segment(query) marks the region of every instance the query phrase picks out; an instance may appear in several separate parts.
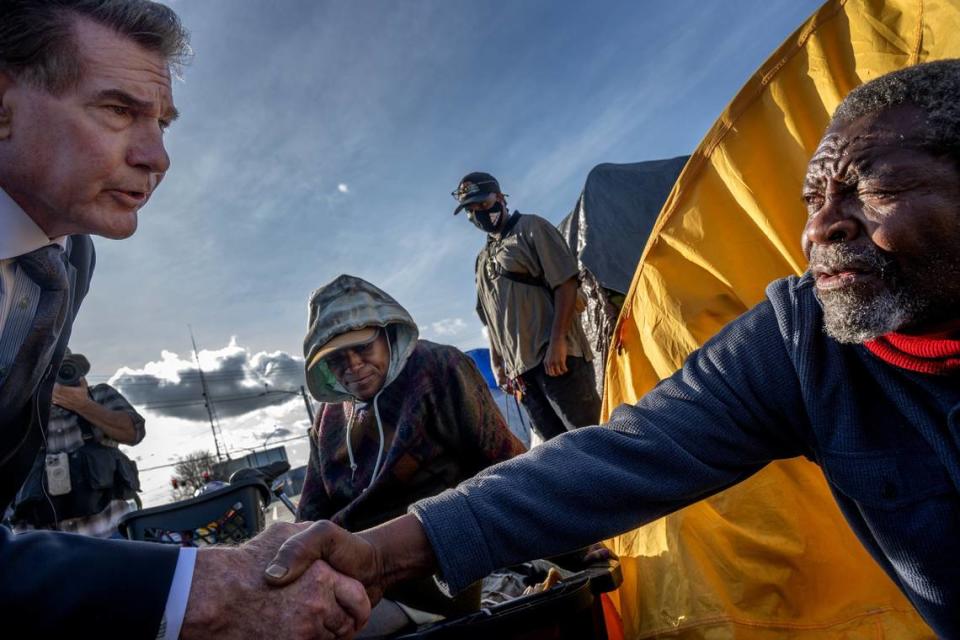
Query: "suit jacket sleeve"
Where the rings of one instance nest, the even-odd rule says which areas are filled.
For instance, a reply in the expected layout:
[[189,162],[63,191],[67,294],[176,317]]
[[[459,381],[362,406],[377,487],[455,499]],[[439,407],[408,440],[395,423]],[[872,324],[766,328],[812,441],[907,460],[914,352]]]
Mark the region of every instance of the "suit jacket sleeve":
[[0,619],[20,622],[36,637],[58,637],[72,631],[89,631],[98,638],[154,639],[157,633],[180,549],[157,544],[91,538],[72,534],[40,531],[15,534],[5,527],[0,528]]
[[[99,638],[142,638],[153,640],[156,636],[177,562],[179,549],[156,544],[90,538],[72,534],[39,531],[15,535],[5,527],[0,527],[0,620],[29,630],[32,637],[55,637],[77,634],[84,636],[91,634]],[[55,373],[68,342],[72,321],[88,289],[95,261],[92,241],[86,236],[71,236],[68,247],[70,264],[77,270],[73,288],[71,314],[57,346],[49,375],[41,384],[37,405],[45,426]],[[21,468],[28,469],[39,447],[39,428],[34,428],[35,437],[23,449]],[[4,482],[23,481],[22,473],[3,474]],[[15,487],[0,487],[4,495],[17,491]]]

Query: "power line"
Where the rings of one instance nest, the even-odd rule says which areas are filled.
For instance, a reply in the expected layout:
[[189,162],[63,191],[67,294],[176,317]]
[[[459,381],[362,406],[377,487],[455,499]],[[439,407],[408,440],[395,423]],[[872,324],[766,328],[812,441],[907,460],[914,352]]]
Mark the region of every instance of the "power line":
[[[303,364],[286,364],[271,367],[269,371],[259,371],[255,369],[250,369],[239,371],[216,371],[209,373],[204,372],[204,376],[208,378],[213,377],[243,377],[251,375],[256,375],[265,377],[274,375],[274,373],[288,371],[303,371]],[[181,379],[199,379],[200,373],[195,369],[177,371],[177,376]],[[139,376],[152,376],[159,380],[165,380],[151,373],[125,373],[120,376],[128,376],[134,377]],[[108,376],[104,375],[91,377],[102,377],[107,378],[114,377],[115,374]]]
[[[272,367],[269,372],[252,371],[230,372],[216,372],[203,375],[208,380],[218,380],[267,378],[286,373],[302,373],[303,365],[299,365],[279,365]],[[136,385],[146,385],[177,384],[184,381],[199,381],[200,375],[195,369],[186,372],[177,374],[179,380],[175,381],[150,374],[142,373],[121,375],[119,381],[124,380],[125,375],[135,378],[123,384],[123,386]],[[110,380],[117,374],[87,374],[85,377],[91,380]],[[140,376],[150,376],[154,379],[143,380],[136,379]]]
[[[177,461],[171,463],[138,469],[140,473],[158,470],[165,468],[169,468],[174,467],[182,461]],[[303,435],[295,436],[280,440],[276,440],[273,444],[281,444],[297,440],[307,439],[309,437],[308,433]],[[264,446],[251,447],[241,447],[232,449],[232,452],[249,451],[255,451],[262,450]]]
[[[274,369],[275,368],[297,368],[303,366],[303,359],[290,356],[290,360],[278,361],[274,361],[267,364],[266,368]],[[193,366],[185,366],[177,370],[182,372],[186,375],[199,375],[198,370]],[[97,372],[88,374],[94,377],[102,378],[115,376],[116,372],[110,374]],[[135,371],[126,375],[154,375],[144,371],[138,372]],[[245,360],[245,364],[251,362],[250,360]]]
[[[295,395],[300,393],[298,391],[288,390],[270,390],[253,394],[248,394],[222,397],[210,396],[215,403],[234,402],[283,394],[284,395]],[[205,400],[201,399],[199,400],[174,400],[158,402],[133,403],[135,406],[146,409],[171,408],[191,406],[201,406],[205,404]]]

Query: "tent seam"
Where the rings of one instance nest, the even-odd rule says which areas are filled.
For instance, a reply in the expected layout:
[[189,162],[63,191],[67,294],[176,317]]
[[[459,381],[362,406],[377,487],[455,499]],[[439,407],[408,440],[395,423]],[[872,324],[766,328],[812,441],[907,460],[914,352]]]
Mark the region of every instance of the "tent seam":
[[925,16],[924,12],[925,6],[924,0],[918,0],[918,16],[916,34],[916,43],[910,64],[914,65],[919,63],[923,40],[923,31]]
[[[776,74],[799,52],[804,48],[811,37],[825,24],[836,17],[849,0],[836,0],[834,8],[826,15],[820,9],[798,30],[799,34],[793,45],[772,68],[760,77],[758,87],[729,119],[724,118],[728,107],[721,114],[720,118],[723,124],[716,132],[713,127],[708,131],[704,140],[710,139],[706,148],[702,149],[698,146],[691,155],[690,159],[675,181],[675,185],[689,176],[695,177],[702,171],[703,165],[716,149],[746,110],[765,90]],[[661,211],[650,234],[650,241],[646,246],[640,258],[626,299],[632,301],[635,285],[645,267],[645,262],[652,248],[660,242],[659,236],[678,208],[675,204],[669,209]],[[616,348],[611,350],[604,368],[606,377],[607,367],[612,361],[613,354],[621,349],[624,341],[620,328],[631,316],[630,307],[625,299],[623,311],[618,319],[615,334],[618,338]],[[757,76],[758,70],[747,80],[747,84]],[[741,95],[739,91],[734,97],[735,101]],[[673,194],[672,190],[668,202]]]

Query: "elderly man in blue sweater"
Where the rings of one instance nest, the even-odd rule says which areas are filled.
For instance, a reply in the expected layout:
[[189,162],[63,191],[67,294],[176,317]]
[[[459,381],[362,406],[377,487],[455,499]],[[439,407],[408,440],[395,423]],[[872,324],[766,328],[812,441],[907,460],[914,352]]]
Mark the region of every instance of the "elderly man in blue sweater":
[[363,581],[373,599],[389,584],[434,571],[454,592],[499,566],[564,551],[629,530],[744,480],[772,460],[803,455],[820,465],[851,528],[939,636],[960,638],[960,59],[903,68],[857,88],[842,102],[809,165],[803,192],[810,216],[802,240],[810,265],[805,275],[776,281],[767,288],[767,299],[730,324],[634,406],[620,406],[606,425],[564,434],[522,456],[493,467],[452,490],[413,505],[407,515],[354,536],[322,522],[288,541],[266,573],[276,585],[290,581],[317,557]]

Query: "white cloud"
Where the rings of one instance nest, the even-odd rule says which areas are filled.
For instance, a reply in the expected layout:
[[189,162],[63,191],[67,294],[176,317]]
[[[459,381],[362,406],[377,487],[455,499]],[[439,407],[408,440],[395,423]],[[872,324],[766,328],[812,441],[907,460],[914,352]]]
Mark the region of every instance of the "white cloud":
[[467,327],[467,323],[461,318],[445,318],[439,321],[431,323],[430,328],[433,334],[437,336],[455,336],[461,333]]
[[347,184],[345,183],[340,183],[337,185],[337,189],[339,192],[344,194],[349,193],[349,188]]
[[[220,418],[238,417],[271,406],[285,404],[304,382],[302,359],[281,351],[251,353],[247,348],[241,347],[234,336],[225,348],[214,350],[200,350],[198,354],[208,391]],[[148,362],[140,368],[122,367],[110,378],[110,384],[118,388],[137,409],[150,411],[155,414],[195,421],[207,421],[207,413],[203,398],[202,382],[191,354],[181,356],[171,351],[163,350],[159,361]]]

